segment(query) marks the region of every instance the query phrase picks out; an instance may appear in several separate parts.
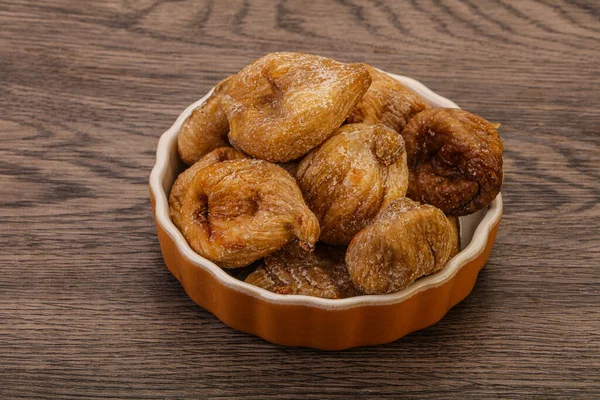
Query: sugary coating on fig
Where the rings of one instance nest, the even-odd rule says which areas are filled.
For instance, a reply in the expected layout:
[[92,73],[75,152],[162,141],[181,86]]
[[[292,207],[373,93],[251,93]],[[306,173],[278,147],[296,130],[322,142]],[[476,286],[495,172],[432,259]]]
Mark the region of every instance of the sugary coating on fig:
[[319,238],[319,225],[317,219],[304,202],[300,191],[293,177],[281,167],[262,160],[241,159],[225,161],[205,167],[197,172],[187,191],[183,202],[181,223],[184,236],[194,251],[224,268],[233,268],[245,266],[281,248],[297,238],[303,248],[311,249]]
[[503,177],[503,145],[497,131],[499,124],[493,124],[474,114],[460,109],[431,108],[423,111],[415,116],[406,126],[402,132],[406,145],[410,178],[408,197],[418,201],[436,206],[449,215],[465,215],[473,213],[489,205],[500,191]]
[[170,213],[171,219],[176,227],[181,230],[181,211],[184,198],[190,184],[198,171],[208,166],[222,161],[240,159],[248,157],[231,147],[223,147],[212,151],[204,156],[190,167],[180,174],[175,181],[171,189],[169,200]]
[[403,289],[421,277],[439,271],[456,252],[457,246],[456,229],[442,211],[430,205],[422,205],[407,198],[402,198],[394,201],[374,219],[372,223],[357,234],[349,245],[345,257],[348,271],[356,287],[363,292],[369,294],[387,294]]
[[404,127],[413,116],[427,108],[425,101],[417,94],[403,85],[398,81],[390,76],[366,64],[366,66],[371,77],[372,82],[369,88],[347,118],[347,123],[383,124],[400,133]]
[[201,105],[197,108],[193,110],[183,123],[178,134],[178,152],[182,160],[189,165],[193,164],[206,154],[215,149],[226,146],[230,146],[227,136],[229,129],[229,124],[225,113],[222,108],[221,101],[224,91],[232,78],[231,76],[218,83],[211,96]]
[[301,53],[282,52],[269,54],[259,59],[246,67],[235,76],[227,88],[222,103],[230,125],[229,140],[233,146],[254,157],[274,162],[285,162],[299,158],[324,141],[342,124],[351,110],[370,85],[370,77],[363,64],[355,63],[350,64],[338,62],[324,57]]
[[263,263],[246,278],[246,282],[273,292],[282,294],[305,295],[333,299],[345,298],[360,295],[359,291],[354,286],[346,268],[344,260],[345,248],[318,243],[314,251],[307,252],[294,242],[264,258]]
[[319,147],[310,152],[299,164],[296,177],[308,205],[318,218],[321,225],[321,240],[330,244],[348,244],[357,232],[366,226],[376,214],[393,200],[404,196],[408,186],[408,173],[403,139],[398,133],[382,125],[348,124],[339,128],[334,135]]

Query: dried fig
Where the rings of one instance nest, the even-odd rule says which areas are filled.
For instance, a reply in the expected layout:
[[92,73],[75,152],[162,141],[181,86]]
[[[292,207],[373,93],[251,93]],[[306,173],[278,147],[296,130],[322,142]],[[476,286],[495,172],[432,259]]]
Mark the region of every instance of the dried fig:
[[402,198],[394,201],[374,219],[372,223],[357,234],[349,245],[345,257],[348,271],[356,287],[368,294],[384,294],[394,292],[406,287],[420,277],[431,274],[441,269],[455,252],[457,245],[456,230],[442,211],[430,205],[422,205],[407,198]]
[[319,236],[318,220],[303,201],[301,193],[294,179],[283,168],[262,160],[241,159],[220,162],[201,169],[197,172],[187,191],[183,202],[181,223],[184,236],[194,251],[226,268],[233,268],[245,266],[281,248],[297,238],[303,247],[309,249],[313,247]]
[[304,251],[297,243],[293,243],[264,258],[263,263],[252,273],[246,278],[246,282],[276,293],[283,294],[306,295],[334,299],[356,296],[360,294],[353,284],[346,268],[344,260],[345,248],[329,246],[319,243],[313,252]]
[[499,124],[493,124],[474,114],[460,109],[450,109],[432,108],[417,114],[406,126],[402,132],[406,145],[410,175],[408,197],[418,201],[436,206],[449,215],[467,215],[485,207],[491,203],[500,191],[502,183],[503,145],[497,131]]
[[206,154],[211,151],[220,147],[229,146],[227,135],[229,131],[229,124],[226,116],[222,108],[221,101],[224,91],[233,76],[231,76],[218,83],[211,96],[188,116],[181,126],[178,137],[178,151],[181,159],[189,165],[193,164]]
[[330,244],[348,244],[354,235],[368,224],[373,217],[393,200],[405,196],[408,184],[408,173],[403,139],[398,133],[382,125],[351,124],[340,127],[331,138],[308,154],[299,164],[296,177],[306,202],[317,217],[321,225],[321,240]]
[[238,151],[231,147],[221,147],[207,154],[179,175],[172,186],[169,198],[170,213],[171,219],[176,227],[181,230],[181,211],[184,198],[190,184],[198,171],[205,167],[222,161],[246,158],[246,156]]
[[372,81],[370,87],[349,115],[347,119],[347,123],[361,123],[372,124],[381,123],[400,133],[404,127],[413,116],[427,108],[425,101],[418,95],[390,76],[370,66],[366,65]]
[[451,223],[452,230],[451,239],[451,243],[453,250],[450,255],[449,259],[460,253],[461,249],[460,228],[460,222],[458,217],[454,216],[446,216]]
[[230,125],[229,140],[233,146],[252,156],[274,162],[285,162],[299,158],[328,138],[344,121],[351,110],[370,85],[370,77],[363,64],[356,63],[348,64],[339,62],[323,57],[308,54],[284,52],[268,54],[246,67],[235,76],[227,87],[222,103]]

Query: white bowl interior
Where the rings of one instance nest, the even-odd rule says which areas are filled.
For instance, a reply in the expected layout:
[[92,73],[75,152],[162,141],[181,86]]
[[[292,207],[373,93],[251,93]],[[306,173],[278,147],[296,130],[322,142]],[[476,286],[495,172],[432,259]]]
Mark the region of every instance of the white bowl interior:
[[[180,251],[184,254],[196,265],[207,270],[228,286],[263,300],[295,305],[300,304],[335,309],[342,309],[367,304],[380,305],[399,302],[416,293],[430,287],[439,285],[451,278],[466,263],[479,255],[485,248],[492,228],[500,218],[502,213],[502,198],[500,193],[489,207],[467,216],[460,218],[461,252],[456,256],[439,272],[419,280],[410,286],[398,292],[386,295],[368,295],[336,300],[299,295],[282,295],[273,293],[246,283],[231,276],[215,264],[195,253],[189,246],[180,231],[174,225],[169,218],[168,194],[175,179],[185,168],[177,153],[177,135],[181,125],[187,116],[210,96],[212,89],[206,96],[186,108],[171,127],[160,138],[157,150],[157,160],[150,177],[150,187],[154,196],[157,221],[170,237],[174,240]],[[435,93],[416,80],[403,76],[387,73],[424,98],[429,105],[434,107],[459,108],[454,102]]]

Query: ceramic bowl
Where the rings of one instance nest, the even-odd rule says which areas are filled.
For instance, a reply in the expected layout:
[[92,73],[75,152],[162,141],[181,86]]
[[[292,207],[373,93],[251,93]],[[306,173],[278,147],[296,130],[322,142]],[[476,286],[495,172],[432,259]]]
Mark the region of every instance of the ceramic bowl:
[[[189,246],[181,233],[171,221],[169,215],[168,194],[177,176],[185,167],[177,155],[177,134],[182,123],[191,112],[206,100],[209,94],[190,105],[161,137],[158,144],[156,162],[150,176],[150,193],[160,246],[167,267],[179,281],[190,298],[232,328],[259,336],[271,342],[283,345],[302,346],[330,350],[337,350],[360,346],[382,344],[396,340],[409,333],[436,323],[455,305],[461,301],[471,292],[479,272],[489,256],[502,215],[502,198],[500,193],[489,207],[469,216],[460,218],[462,251],[437,273],[418,280],[410,286],[396,293],[384,295],[369,295],[343,299],[324,299],[300,295],[286,295],[276,294],[246,283],[231,276],[217,265],[195,253]],[[429,105],[437,107],[459,108],[454,102],[436,94],[416,80],[398,75],[388,74],[423,97]]]

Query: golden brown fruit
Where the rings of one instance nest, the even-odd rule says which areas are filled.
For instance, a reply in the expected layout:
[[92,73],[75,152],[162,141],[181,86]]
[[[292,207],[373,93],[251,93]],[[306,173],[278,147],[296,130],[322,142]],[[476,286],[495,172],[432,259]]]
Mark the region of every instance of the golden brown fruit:
[[366,226],[376,214],[393,200],[405,196],[408,184],[408,173],[403,139],[398,133],[382,125],[351,124],[340,127],[335,134],[318,148],[313,150],[303,159],[298,167],[296,178],[308,205],[318,218],[321,225],[321,240],[330,244],[348,244],[357,232]]
[[280,167],[262,160],[243,159],[220,162],[201,169],[197,173],[190,185],[183,202],[181,223],[184,236],[194,251],[225,268],[233,268],[245,266],[281,248],[297,238],[302,246],[308,249],[313,247],[319,236],[319,226],[316,218],[303,201],[301,193],[294,179]]
[[451,239],[451,243],[453,250],[450,255],[449,259],[460,253],[461,249],[460,228],[460,222],[458,217],[454,216],[446,216],[451,223],[452,230]]
[[372,124],[381,123],[400,133],[404,127],[413,116],[427,108],[425,101],[418,95],[390,76],[370,66],[366,65],[372,80],[370,87],[349,115],[347,119],[347,123],[361,123]]
[[181,211],[184,198],[190,184],[198,171],[208,166],[222,161],[246,158],[248,157],[231,147],[221,147],[207,154],[179,175],[172,186],[169,198],[170,213],[171,219],[176,227],[181,230]]
[[343,123],[350,111],[367,89],[370,83],[370,76],[362,63],[345,64],[323,57],[308,54],[284,52],[268,54],[246,67],[235,76],[229,84],[222,102],[230,124],[229,140],[233,146],[252,156],[274,162],[285,162],[299,158],[324,141]]
[[313,252],[304,251],[297,243],[293,243],[266,257],[261,265],[246,278],[246,282],[273,292],[281,294],[306,295],[332,299],[336,299],[356,296],[360,294],[353,284],[346,268],[344,260],[345,248],[328,246],[323,244],[318,244]]
[[408,286],[420,277],[431,274],[443,268],[446,263],[456,250],[455,228],[442,211],[430,205],[421,205],[407,198],[402,198],[394,201],[367,227],[357,234],[350,244],[346,253],[347,268],[356,287],[368,294],[383,294],[395,292]]
[[406,126],[402,132],[406,145],[410,175],[408,197],[418,201],[436,206],[449,215],[467,215],[485,207],[491,203],[500,191],[502,183],[503,145],[497,131],[499,124],[493,124],[474,114],[460,109],[431,108],[417,114]]
[[229,124],[226,116],[222,108],[221,101],[224,91],[233,76],[231,76],[218,83],[211,96],[188,116],[181,126],[178,137],[178,151],[181,159],[189,165],[193,164],[206,154],[219,147],[230,146],[227,137],[229,130]]

